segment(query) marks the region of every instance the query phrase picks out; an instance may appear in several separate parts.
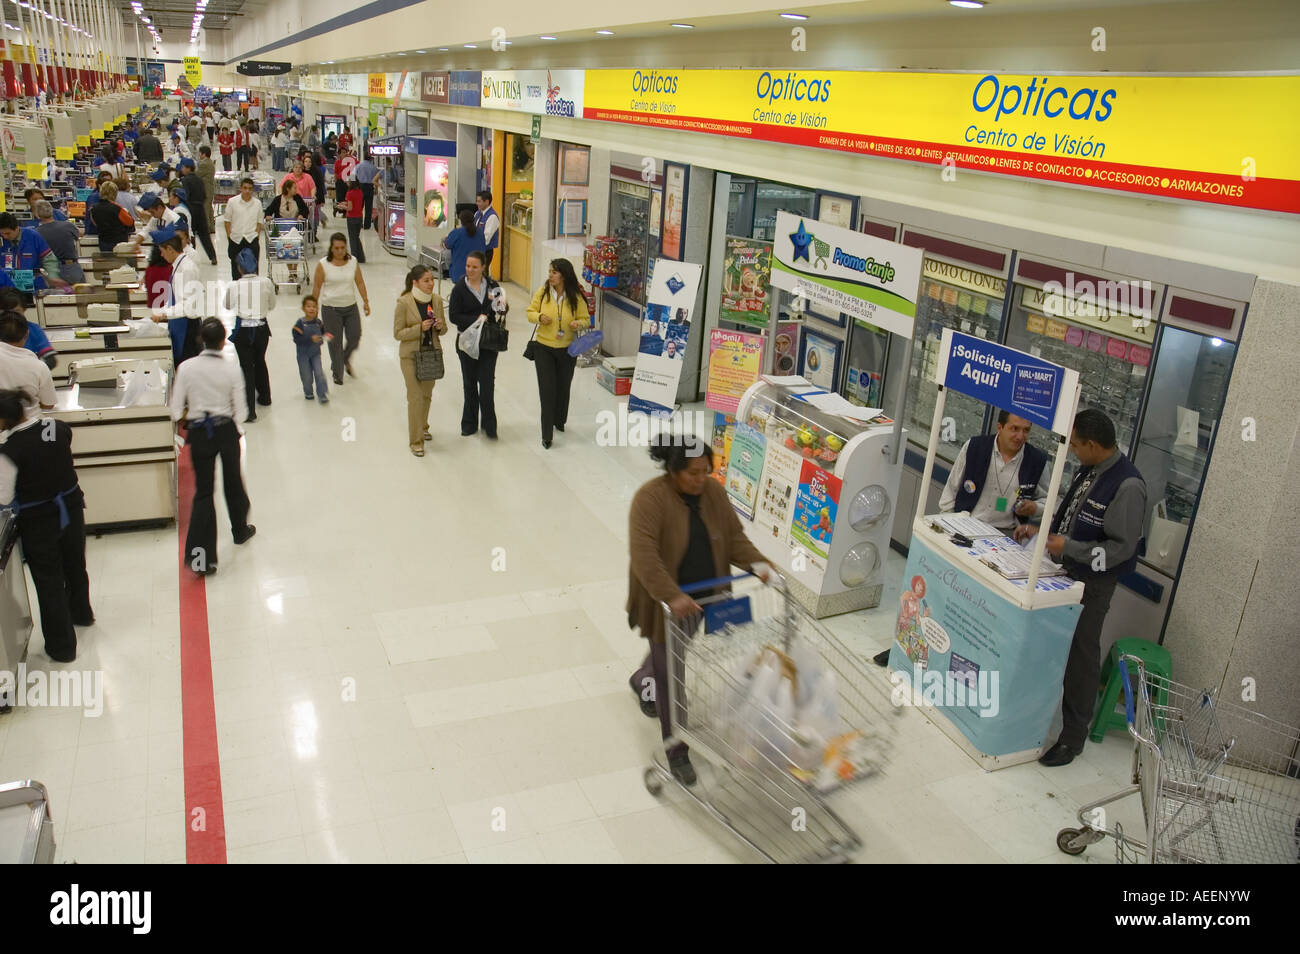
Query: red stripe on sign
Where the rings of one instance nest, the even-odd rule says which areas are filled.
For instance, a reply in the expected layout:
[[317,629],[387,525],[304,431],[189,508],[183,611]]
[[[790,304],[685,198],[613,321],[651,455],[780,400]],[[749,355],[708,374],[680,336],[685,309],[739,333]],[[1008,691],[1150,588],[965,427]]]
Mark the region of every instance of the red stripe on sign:
[[183,451],[178,456],[178,498],[180,646],[183,723],[183,748],[186,816],[186,861],[195,864],[223,864],[227,862],[226,842],[205,586],[204,579],[189,568],[185,545],[191,514],[194,485],[194,477],[190,455]]
[[625,123],[776,142],[939,165],[949,160],[957,167],[1014,177],[1087,186],[1101,189],[1300,214],[1300,181],[1260,178],[1245,180],[1239,175],[1202,172],[1110,162],[1017,149],[997,149],[821,130],[812,130],[758,122],[725,120],[670,114],[648,114],[596,107],[583,107],[584,119]]

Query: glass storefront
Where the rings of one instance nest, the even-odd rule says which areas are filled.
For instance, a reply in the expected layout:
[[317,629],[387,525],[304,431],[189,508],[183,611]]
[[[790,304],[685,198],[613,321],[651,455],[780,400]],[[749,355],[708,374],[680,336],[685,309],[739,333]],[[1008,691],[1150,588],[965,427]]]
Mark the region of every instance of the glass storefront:
[[645,305],[647,283],[652,261],[660,254],[659,218],[651,213],[658,210],[662,195],[661,191],[645,184],[613,178],[610,188],[609,223],[610,233],[616,237],[618,249],[617,282],[613,292],[639,305]]

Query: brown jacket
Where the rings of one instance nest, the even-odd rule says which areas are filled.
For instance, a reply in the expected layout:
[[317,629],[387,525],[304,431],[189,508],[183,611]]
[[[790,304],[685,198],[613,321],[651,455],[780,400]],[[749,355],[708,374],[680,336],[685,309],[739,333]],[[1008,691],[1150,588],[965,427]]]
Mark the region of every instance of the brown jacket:
[[[422,317],[412,294],[407,293],[398,297],[395,307],[393,333],[394,338],[399,341],[399,359],[407,357],[418,350],[422,332],[421,327]],[[441,297],[434,293],[431,303],[433,318],[442,321],[442,329],[434,335],[433,340],[436,347],[441,350],[440,336],[446,334],[447,329]]]
[[[630,626],[638,627],[642,636],[656,642],[664,640],[664,622],[661,602],[669,603],[682,593],[677,581],[677,569],[685,556],[689,541],[689,509],[667,474],[645,483],[634,496],[629,517],[630,572],[627,608]],[[706,481],[700,504],[701,517],[709,532],[717,577],[728,576],[732,565],[748,568],[766,559],[748,538],[720,483],[711,478]]]

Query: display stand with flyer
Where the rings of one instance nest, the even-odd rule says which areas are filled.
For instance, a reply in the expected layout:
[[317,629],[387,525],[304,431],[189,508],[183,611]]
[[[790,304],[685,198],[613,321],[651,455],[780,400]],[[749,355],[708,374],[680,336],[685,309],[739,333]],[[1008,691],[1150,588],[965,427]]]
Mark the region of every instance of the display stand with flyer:
[[[967,515],[926,515],[924,496],[918,503],[889,664],[896,698],[915,705],[987,771],[1037,759],[1047,741],[1061,693],[1061,687],[1084,586],[1068,577],[1044,555],[1048,533],[1038,532],[1027,548]],[[939,443],[947,391],[953,390],[1019,416],[1056,434],[1057,448],[1043,513],[1053,514],[1066,461],[1068,439],[1079,400],[1078,372],[984,339],[944,329],[935,377],[939,387],[921,487],[929,486]]]

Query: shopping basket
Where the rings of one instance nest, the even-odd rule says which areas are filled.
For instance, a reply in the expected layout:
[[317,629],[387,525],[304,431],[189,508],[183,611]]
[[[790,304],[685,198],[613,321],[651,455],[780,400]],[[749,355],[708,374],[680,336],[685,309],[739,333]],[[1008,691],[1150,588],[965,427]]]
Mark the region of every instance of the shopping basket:
[[[1057,834],[1058,849],[1075,856],[1107,836],[1116,839],[1116,860],[1158,863],[1298,863],[1300,854],[1300,730],[1269,719],[1247,707],[1221,700],[1208,690],[1194,690],[1146,670],[1140,658],[1126,654],[1120,661],[1128,729],[1134,740],[1133,785],[1079,808],[1080,829],[1066,828]],[[1145,826],[1145,841],[1128,835],[1119,823],[1107,827],[1103,806],[1135,794],[1140,796]],[[1136,691],[1129,681],[1130,666],[1136,666]]]
[[[671,736],[666,744],[687,743],[700,771],[696,785],[682,789],[720,823],[768,861],[786,863],[848,861],[863,843],[827,802],[831,792],[876,773],[888,760],[899,710],[891,704],[887,689],[852,652],[813,620],[794,602],[783,577],[764,587],[749,573],[685,586],[682,591],[695,594],[702,613],[678,621],[664,603]],[[655,752],[643,778],[648,791],[657,796],[673,777],[662,752]],[[767,692],[777,669],[790,688]]]

